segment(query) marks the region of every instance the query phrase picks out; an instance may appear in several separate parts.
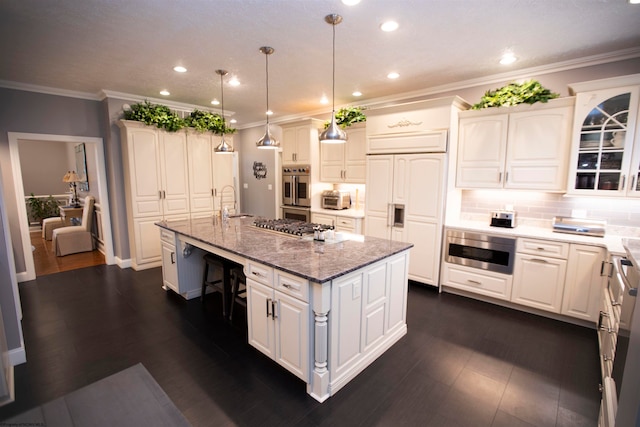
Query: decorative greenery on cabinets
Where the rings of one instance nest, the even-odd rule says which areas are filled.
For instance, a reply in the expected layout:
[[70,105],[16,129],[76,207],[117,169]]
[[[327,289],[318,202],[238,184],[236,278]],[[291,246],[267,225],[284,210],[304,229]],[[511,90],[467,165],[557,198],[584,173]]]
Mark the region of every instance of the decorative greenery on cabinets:
[[210,131],[216,134],[231,134],[237,130],[226,126],[220,115],[202,111],[196,109],[185,119],[181,118],[167,106],[157,104],[153,104],[146,100],[144,102],[131,105],[128,110],[124,110],[124,119],[129,120],[139,121],[149,125],[154,125],[159,128],[171,132],[175,132],[186,127],[190,127],[202,132]]
[[59,216],[59,207],[57,201],[51,195],[46,199],[42,199],[35,197],[34,193],[30,193],[30,197],[27,201],[29,208],[29,220],[33,222],[37,222],[41,224],[43,219],[51,217]]
[[[366,122],[366,116],[363,112],[367,107],[344,107],[337,110],[335,116],[336,120],[336,124],[343,128],[350,126],[355,123],[360,122]],[[324,125],[325,130],[329,126],[330,122],[326,121]]]
[[536,80],[530,80],[519,84],[514,82],[495,90],[486,92],[479,103],[473,105],[471,108],[475,110],[485,108],[516,105],[524,103],[533,104],[537,102],[546,102],[551,99],[557,98],[560,94],[551,92],[550,90],[545,88]]

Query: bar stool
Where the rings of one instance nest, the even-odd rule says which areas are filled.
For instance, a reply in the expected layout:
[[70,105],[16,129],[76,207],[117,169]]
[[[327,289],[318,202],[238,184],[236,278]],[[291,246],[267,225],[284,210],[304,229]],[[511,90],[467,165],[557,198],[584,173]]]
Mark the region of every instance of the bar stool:
[[237,303],[238,304],[246,308],[247,306],[247,300],[246,277],[243,270],[243,266],[237,266],[231,269],[232,292],[231,305],[229,319],[231,322],[233,318],[234,308]]
[[[226,318],[226,309],[227,305],[224,278],[220,279],[215,279],[216,272],[220,272],[224,277],[225,262],[222,258],[210,253],[208,253],[203,256],[204,262],[204,267],[202,283],[201,300],[204,304],[204,298],[206,294],[207,285],[208,286],[212,287],[214,291],[222,293],[223,318]],[[209,276],[213,276],[213,280],[209,280]]]

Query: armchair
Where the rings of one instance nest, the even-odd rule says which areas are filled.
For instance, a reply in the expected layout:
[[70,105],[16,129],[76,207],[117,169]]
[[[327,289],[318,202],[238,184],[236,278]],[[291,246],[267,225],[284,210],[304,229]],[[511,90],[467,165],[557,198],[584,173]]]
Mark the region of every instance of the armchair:
[[69,226],[55,229],[52,236],[53,244],[57,256],[61,256],[76,253],[94,250],[93,238],[91,231],[91,224],[93,216],[93,209],[95,198],[88,195],[85,199],[81,226]]

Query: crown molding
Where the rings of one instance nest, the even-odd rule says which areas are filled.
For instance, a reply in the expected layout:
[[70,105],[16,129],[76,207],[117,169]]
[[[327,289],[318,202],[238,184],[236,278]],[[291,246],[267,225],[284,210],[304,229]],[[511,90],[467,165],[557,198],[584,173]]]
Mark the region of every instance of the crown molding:
[[101,99],[99,94],[93,94],[85,92],[75,91],[57,88],[42,86],[19,82],[4,80],[0,80],[0,87],[10,89],[33,92],[60,96],[76,98],[96,101],[100,101]]
[[[174,110],[185,113],[191,113],[194,109],[203,110],[213,113],[221,114],[222,113],[221,109],[192,104],[177,102],[165,99],[148,97],[103,89],[100,93],[101,99],[111,98],[115,98],[137,103],[138,102],[148,101],[152,103],[162,104]],[[225,116],[233,116],[236,111],[230,111],[225,109]]]

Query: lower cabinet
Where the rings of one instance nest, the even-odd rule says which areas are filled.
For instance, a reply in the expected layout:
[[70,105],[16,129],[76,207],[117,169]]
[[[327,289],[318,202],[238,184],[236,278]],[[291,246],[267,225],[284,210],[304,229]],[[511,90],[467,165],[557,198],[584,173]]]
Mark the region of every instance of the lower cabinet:
[[347,232],[357,234],[363,234],[363,226],[362,228],[363,219],[343,216],[339,215],[331,215],[320,213],[311,213],[311,222],[321,224],[331,225],[338,231]]
[[443,269],[443,275],[442,284],[446,286],[471,292],[503,300],[509,301],[511,297],[512,287],[512,276],[505,274],[454,264],[445,263]]
[[[302,279],[277,271],[265,266],[249,263],[247,267],[248,333],[248,340],[251,345],[275,361],[305,382],[309,382],[309,342],[311,321],[308,300],[308,283]],[[283,288],[304,297],[306,293],[307,300],[301,300],[274,288]]]
[[562,301],[565,273],[566,273],[567,260],[517,253],[515,259],[514,278],[511,302],[520,304],[556,313],[560,312]]
[[607,256],[607,250],[601,247],[576,244],[571,244],[569,255],[568,265],[561,313],[570,316],[593,322],[598,321],[600,293],[606,282],[607,277],[603,272],[603,265]]
[[167,230],[161,229],[161,242],[163,283],[164,287],[172,290],[177,293],[179,292],[176,248],[175,233]]

